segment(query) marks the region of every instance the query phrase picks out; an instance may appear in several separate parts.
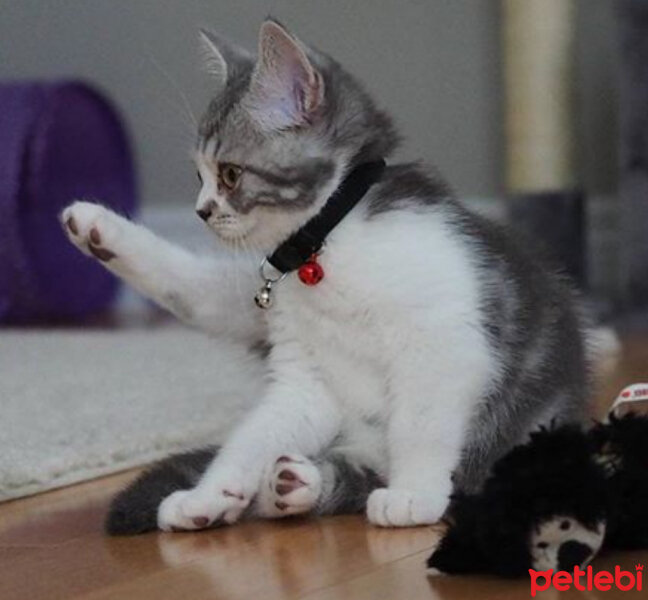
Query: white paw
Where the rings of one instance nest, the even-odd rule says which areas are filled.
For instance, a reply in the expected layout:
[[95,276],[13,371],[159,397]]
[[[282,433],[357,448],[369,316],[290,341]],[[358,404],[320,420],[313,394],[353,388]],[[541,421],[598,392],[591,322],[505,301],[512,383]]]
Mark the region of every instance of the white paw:
[[65,232],[72,243],[89,256],[93,256],[104,263],[114,260],[118,255],[115,249],[115,243],[120,234],[123,218],[102,206],[93,203],[78,201],[65,208],[59,217]]
[[448,499],[438,497],[437,495],[390,488],[379,488],[370,494],[367,504],[367,517],[371,523],[385,527],[406,527],[438,523],[447,507]]
[[250,503],[250,498],[245,496],[238,486],[226,486],[216,491],[198,487],[191,490],[177,491],[168,496],[159,506],[157,519],[159,529],[166,531],[193,530],[204,529],[213,525],[225,523],[230,524],[237,520]]
[[259,513],[264,517],[275,518],[306,513],[314,508],[321,493],[322,483],[319,468],[308,459],[299,455],[283,455],[271,464],[263,480],[257,499]]
[[537,525],[531,533],[529,543],[533,570],[543,571],[551,569],[571,571],[577,565],[582,569],[591,561],[598,552],[603,542],[606,529],[605,522],[599,522],[591,529],[586,527],[574,518],[563,516],[556,516]]

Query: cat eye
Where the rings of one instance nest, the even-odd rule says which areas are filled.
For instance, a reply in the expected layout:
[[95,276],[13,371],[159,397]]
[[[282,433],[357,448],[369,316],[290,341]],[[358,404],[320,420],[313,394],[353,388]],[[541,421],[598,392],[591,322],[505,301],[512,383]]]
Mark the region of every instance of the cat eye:
[[203,183],[203,179],[201,174],[200,171],[196,171],[196,174],[199,181],[202,186]]
[[241,167],[228,163],[223,163],[219,165],[219,178],[222,184],[230,191],[234,190],[238,184],[242,171]]

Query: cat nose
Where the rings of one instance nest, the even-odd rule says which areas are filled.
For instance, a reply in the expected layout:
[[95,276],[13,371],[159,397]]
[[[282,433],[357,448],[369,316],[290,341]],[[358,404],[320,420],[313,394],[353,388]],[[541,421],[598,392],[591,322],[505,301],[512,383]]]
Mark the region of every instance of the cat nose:
[[207,222],[209,218],[211,215],[212,211],[211,207],[206,207],[208,208],[203,208],[195,210],[197,214],[203,221]]
[[203,221],[207,222],[216,207],[216,203],[213,199],[209,199],[204,205],[196,210],[196,212]]

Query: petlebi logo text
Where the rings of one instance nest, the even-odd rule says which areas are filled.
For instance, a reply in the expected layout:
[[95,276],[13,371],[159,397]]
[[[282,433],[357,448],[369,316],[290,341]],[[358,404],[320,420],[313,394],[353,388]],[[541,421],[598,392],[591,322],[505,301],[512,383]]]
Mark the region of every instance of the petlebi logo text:
[[620,566],[615,567],[614,572],[606,571],[600,571],[594,572],[590,565],[584,570],[575,565],[573,572],[548,570],[544,571],[536,571],[529,568],[531,597],[535,597],[537,592],[547,590],[551,588],[560,591],[567,591],[573,587],[580,591],[590,591],[594,590],[605,591],[616,589],[623,591],[629,591],[633,590],[642,591],[643,587],[643,564],[637,564],[634,571],[622,570]]

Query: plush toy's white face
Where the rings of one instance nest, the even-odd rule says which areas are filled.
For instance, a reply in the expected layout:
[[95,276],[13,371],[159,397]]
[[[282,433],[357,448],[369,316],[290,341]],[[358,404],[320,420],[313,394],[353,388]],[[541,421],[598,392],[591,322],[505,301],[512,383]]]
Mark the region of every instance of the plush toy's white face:
[[602,545],[605,534],[606,527],[604,522],[600,522],[592,529],[586,527],[573,517],[563,516],[555,516],[550,519],[539,524],[531,533],[529,542],[533,569],[538,571],[555,570],[571,570],[577,565],[583,569],[597,553]]

